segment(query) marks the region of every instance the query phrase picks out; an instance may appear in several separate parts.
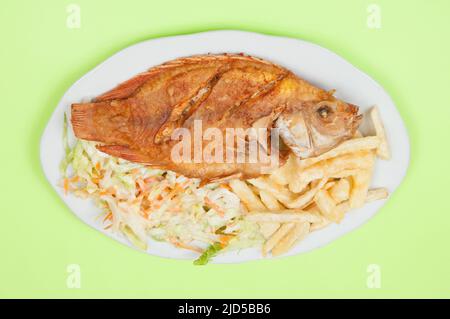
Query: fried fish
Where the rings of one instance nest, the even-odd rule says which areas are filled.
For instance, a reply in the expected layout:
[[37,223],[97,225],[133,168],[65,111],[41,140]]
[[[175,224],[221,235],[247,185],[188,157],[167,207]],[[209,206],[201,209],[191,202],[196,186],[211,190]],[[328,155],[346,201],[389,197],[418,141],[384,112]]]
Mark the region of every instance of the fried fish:
[[[250,178],[260,175],[262,166],[267,164],[256,161],[213,161],[195,160],[179,162],[173,159],[173,149],[180,142],[172,137],[181,128],[195,136],[196,125],[201,122],[201,134],[213,129],[225,136],[228,129],[245,130],[252,128],[270,131],[277,128],[283,144],[296,155],[303,158],[320,154],[353,136],[361,120],[357,107],[334,97],[332,92],[314,86],[282,67],[262,59],[239,54],[221,54],[217,55],[203,55],[181,58],[162,64],[136,76],[96,98],[90,103],[74,103],[71,109],[71,121],[74,132],[77,138],[99,142],[98,149],[105,153],[134,162],[144,163],[156,168],[171,170],[186,176],[209,181],[230,177]],[[238,154],[238,139],[234,139],[231,145],[225,145],[226,150]],[[188,146],[193,153],[197,144],[195,140]],[[260,143],[267,154],[272,153],[269,147]],[[209,141],[202,139],[199,146],[206,146]],[[224,138],[217,144],[224,144]]]

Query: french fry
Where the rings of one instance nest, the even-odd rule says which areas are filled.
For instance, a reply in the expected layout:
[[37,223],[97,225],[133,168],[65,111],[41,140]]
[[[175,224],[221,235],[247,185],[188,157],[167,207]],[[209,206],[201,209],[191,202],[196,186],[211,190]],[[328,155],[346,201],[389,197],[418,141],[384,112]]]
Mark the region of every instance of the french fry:
[[340,155],[337,157],[322,161],[310,166],[303,169],[298,169],[297,177],[300,181],[304,183],[323,178],[325,176],[331,177],[337,175],[342,172],[347,170],[366,169],[372,168],[372,163],[373,153],[369,151],[359,151],[357,152]]
[[277,222],[281,223],[290,222],[308,222],[312,223],[320,221],[320,216],[316,214],[301,210],[284,210],[282,211],[277,211],[275,212],[271,211],[255,212],[251,212],[245,215],[245,219],[249,221],[258,222]]
[[277,211],[278,210],[282,210],[284,207],[278,201],[269,191],[263,190],[259,190],[259,194],[262,202],[269,210]]
[[291,154],[288,159],[286,163],[272,172],[269,178],[274,182],[280,185],[285,185],[289,184],[289,181],[292,174],[292,170],[295,170],[296,164],[296,156],[292,154]]
[[307,187],[310,182],[308,179],[308,181],[304,181],[298,178],[297,179],[298,174],[294,174],[294,178],[291,178],[291,179],[288,186],[290,191],[294,193],[300,193]]
[[376,188],[374,189],[370,189],[367,193],[366,199],[366,203],[378,200],[387,198],[389,195],[389,193],[387,189],[385,188]]
[[304,223],[296,223],[292,229],[273,247],[271,251],[273,256],[278,256],[285,253],[296,243],[302,240],[309,232],[311,223],[306,222]]
[[327,190],[328,190],[334,186],[334,184],[335,186],[337,182],[335,181],[330,181],[326,183],[323,188]]
[[281,185],[274,183],[273,181],[266,177],[258,177],[260,178],[252,179],[248,180],[248,182],[260,189],[263,190],[270,192],[273,196],[283,204],[287,204],[285,203],[290,202],[295,198],[295,195],[292,193],[285,187]]
[[311,206],[306,209],[306,211],[314,215],[317,215],[321,217],[322,220],[323,216],[321,214],[319,209],[315,203],[314,202]]
[[340,223],[349,210],[361,207],[365,203],[389,197],[388,191],[384,188],[369,189],[373,173],[376,154],[383,159],[390,158],[390,153],[385,132],[377,107],[369,111],[377,135],[364,137],[358,130],[352,139],[346,141],[334,148],[316,157],[301,159],[291,154],[285,165],[273,171],[270,175],[248,180],[249,184],[239,181],[231,181],[230,186],[249,210],[244,215],[244,219],[257,223],[266,241],[263,247],[263,255],[271,252],[274,257],[285,253],[308,234],[313,231],[321,229],[332,223]]
[[315,196],[314,201],[322,215],[329,219],[333,220],[334,218],[333,214],[336,206],[336,202],[334,201],[326,190],[320,190]]
[[356,151],[358,152],[344,154],[326,161],[326,171],[330,174],[336,174],[343,171],[353,169],[365,169],[372,168],[372,161],[369,160],[373,157],[373,151]]
[[342,202],[348,199],[350,194],[350,184],[348,180],[344,178],[342,178],[332,187],[328,191],[331,197],[338,203]]
[[267,239],[280,227],[280,223],[276,222],[260,222],[259,225],[261,234],[263,235],[265,239]]
[[290,191],[300,192],[313,180],[321,179],[327,175],[327,171],[326,162],[322,162],[315,165],[313,165],[307,168],[302,169],[298,168],[294,173],[295,177],[289,185]]
[[381,142],[379,136],[370,136],[366,137],[356,138],[345,141],[336,147],[318,156],[304,159],[297,159],[297,164],[301,167],[307,167],[321,161],[337,157],[344,154],[350,153],[354,153],[360,151],[366,151],[378,148]]
[[365,202],[371,179],[372,174],[372,170],[366,170],[352,177],[352,188],[350,193],[350,197],[349,199],[351,208],[358,208],[363,206]]
[[330,174],[329,178],[343,178],[353,176],[360,173],[361,171],[361,169],[347,169],[349,170],[345,170],[338,172],[334,172],[331,174]]
[[315,223],[312,223],[310,228],[310,232],[314,231],[319,230],[327,226],[332,223],[332,221],[324,217],[322,217],[320,221]]
[[321,179],[316,185],[294,200],[290,202],[284,203],[287,207],[292,209],[297,208],[302,208],[304,207],[311,202],[316,194],[325,184],[327,180],[326,178]]
[[335,206],[333,213],[332,218],[330,218],[332,221],[338,223],[344,218],[345,214],[346,213],[350,210],[350,206],[349,201],[345,201]]
[[377,148],[377,155],[381,158],[387,160],[391,158],[391,155],[388,143],[384,126],[381,120],[381,119],[378,108],[375,106],[371,109],[370,114],[376,134],[376,136],[380,139],[380,143],[378,147]]
[[[334,222],[340,222],[345,213],[349,210],[348,200],[346,202],[336,205],[331,214],[327,217],[323,215],[320,215],[320,219],[318,222],[312,223],[310,228],[310,232],[322,229]],[[320,210],[315,203],[312,207],[307,210],[309,212],[315,214],[320,214]]]
[[266,256],[281,239],[294,227],[295,223],[284,223],[286,224],[282,224],[278,230],[264,243],[262,250],[263,256]]
[[263,210],[266,208],[265,207],[260,200],[253,192],[248,185],[244,182],[240,180],[236,179],[229,181],[229,184],[233,191],[241,200],[247,207],[250,211],[257,210]]
[[[321,221],[311,224],[310,232],[321,229],[327,226],[333,222],[340,222],[343,218],[345,214],[351,209],[350,204],[348,200],[336,205],[332,215],[332,219],[329,219],[323,216]],[[365,200],[366,203],[378,200],[387,198],[389,194],[386,188],[375,188],[377,189],[372,189],[367,192],[367,196]],[[306,210],[309,212],[313,213],[313,214],[318,212],[317,206],[313,206],[313,208]]]

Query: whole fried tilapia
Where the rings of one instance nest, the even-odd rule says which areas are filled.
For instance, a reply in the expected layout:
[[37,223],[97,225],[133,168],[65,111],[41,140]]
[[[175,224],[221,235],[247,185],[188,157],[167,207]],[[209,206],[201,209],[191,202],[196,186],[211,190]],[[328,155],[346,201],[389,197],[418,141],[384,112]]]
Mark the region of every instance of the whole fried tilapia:
[[[223,54],[219,55],[204,55],[181,58],[162,64],[136,76],[97,98],[92,103],[72,104],[71,120],[74,132],[78,138],[100,142],[98,149],[105,153],[135,162],[145,163],[158,168],[172,170],[188,177],[193,177],[208,181],[231,177],[249,178],[261,175],[261,162],[216,161],[212,162],[204,161],[178,162],[173,160],[171,151],[179,141],[172,138],[177,129],[183,128],[195,135],[195,126],[200,120],[203,133],[209,128],[218,129],[224,136],[227,129],[243,129],[256,128],[270,130],[276,126],[285,145],[299,157],[307,157],[320,154],[354,135],[361,120],[357,107],[336,99],[333,94],[308,83],[284,68],[264,60],[244,55]],[[236,149],[237,143],[234,139],[231,148]],[[201,140],[201,146],[206,145],[208,141]],[[194,151],[195,140],[190,147]]]

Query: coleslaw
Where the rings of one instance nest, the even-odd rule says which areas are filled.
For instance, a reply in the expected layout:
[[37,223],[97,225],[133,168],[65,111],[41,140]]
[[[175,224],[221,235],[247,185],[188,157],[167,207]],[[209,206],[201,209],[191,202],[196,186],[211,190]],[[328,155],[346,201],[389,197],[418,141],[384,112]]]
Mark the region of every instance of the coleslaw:
[[[65,156],[61,163],[62,185],[66,194],[72,194],[79,197],[92,199],[102,212],[102,219],[105,229],[123,234],[134,246],[144,250],[148,249],[148,238],[168,242],[179,248],[191,250],[202,254],[195,264],[205,264],[218,252],[262,245],[264,239],[257,224],[242,219],[243,207],[238,196],[229,190],[228,185],[214,183],[200,187],[200,180],[187,178],[170,171],[155,169],[145,165],[131,162],[102,153],[95,147],[98,143],[77,139],[72,147],[68,144],[67,121],[65,117],[63,141],[65,149]],[[212,247],[215,253],[210,254]]]

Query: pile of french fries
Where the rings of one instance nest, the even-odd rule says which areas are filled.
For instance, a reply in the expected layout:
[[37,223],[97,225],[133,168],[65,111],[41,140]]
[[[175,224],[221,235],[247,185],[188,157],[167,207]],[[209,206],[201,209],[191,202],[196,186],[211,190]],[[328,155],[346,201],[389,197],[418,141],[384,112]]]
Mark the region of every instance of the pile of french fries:
[[346,141],[331,150],[316,157],[301,159],[291,155],[285,165],[275,170],[272,174],[245,181],[237,180],[229,180],[229,185],[234,193],[240,198],[244,206],[246,219],[258,223],[261,232],[265,239],[262,249],[263,255],[277,256],[287,252],[311,232],[322,228],[332,223],[339,223],[349,210],[358,208],[371,201],[387,198],[388,192],[386,188],[369,189],[374,167],[376,156],[386,160],[390,158],[390,152],[383,124],[380,119],[378,109],[375,107],[370,110],[370,115],[376,135],[363,137],[359,132],[354,138]]

